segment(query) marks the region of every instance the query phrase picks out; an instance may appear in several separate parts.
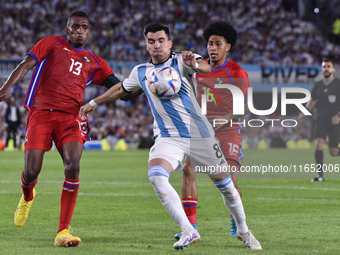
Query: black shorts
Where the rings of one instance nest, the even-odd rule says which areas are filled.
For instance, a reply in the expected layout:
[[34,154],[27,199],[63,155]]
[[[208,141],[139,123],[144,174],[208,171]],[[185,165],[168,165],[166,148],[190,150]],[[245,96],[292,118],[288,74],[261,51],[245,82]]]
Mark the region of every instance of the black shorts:
[[331,124],[331,122],[327,121],[316,121],[315,126],[315,130],[314,134],[315,138],[321,138],[325,140],[328,134],[329,142],[329,147],[336,148],[338,148],[338,145],[340,141],[340,124],[336,125]]

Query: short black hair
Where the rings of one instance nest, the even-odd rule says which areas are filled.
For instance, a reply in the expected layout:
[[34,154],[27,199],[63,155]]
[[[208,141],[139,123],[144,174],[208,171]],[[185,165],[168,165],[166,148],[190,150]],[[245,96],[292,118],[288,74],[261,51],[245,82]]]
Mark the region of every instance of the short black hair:
[[158,32],[159,31],[165,31],[166,35],[170,41],[169,28],[167,25],[157,22],[153,22],[148,24],[144,27],[144,37],[146,38],[147,33],[151,32],[154,33]]
[[205,28],[203,32],[203,36],[206,42],[210,41],[209,40],[210,36],[214,35],[221,36],[225,38],[227,42],[231,44],[231,49],[230,47],[231,50],[236,43],[237,39],[237,32],[234,28],[229,22],[225,21],[216,21],[211,23]]
[[331,62],[333,65],[334,67],[334,63],[331,59],[327,58],[325,58],[322,60],[322,64],[324,62]]
[[83,17],[87,18],[88,22],[89,20],[88,16],[86,12],[81,10],[75,10],[71,12],[68,18],[68,23],[69,21],[72,17]]

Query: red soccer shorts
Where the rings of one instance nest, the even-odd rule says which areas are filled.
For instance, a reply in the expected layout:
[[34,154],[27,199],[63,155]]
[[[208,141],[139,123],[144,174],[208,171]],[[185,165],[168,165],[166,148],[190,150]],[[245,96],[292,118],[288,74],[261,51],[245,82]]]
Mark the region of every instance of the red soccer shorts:
[[59,152],[63,146],[68,142],[77,141],[83,144],[88,140],[89,133],[87,120],[83,121],[76,115],[58,111],[41,110],[37,110],[30,112],[27,122],[27,129],[25,139],[25,147],[24,151],[33,149],[37,149],[41,150],[48,151],[52,148],[52,142],[53,140]]
[[224,130],[219,130],[216,132],[216,136],[219,140],[221,144],[220,145],[220,146],[225,157],[229,165],[232,166],[239,168],[242,162],[243,157],[242,144],[242,134],[239,134],[237,129],[230,130],[226,129],[222,129]]

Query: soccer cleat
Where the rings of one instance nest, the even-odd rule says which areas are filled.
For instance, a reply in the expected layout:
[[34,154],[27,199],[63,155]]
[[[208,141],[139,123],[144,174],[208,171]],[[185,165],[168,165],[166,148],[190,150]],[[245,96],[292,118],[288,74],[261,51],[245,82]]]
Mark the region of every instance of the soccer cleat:
[[185,248],[189,247],[189,245],[197,242],[200,241],[200,237],[199,233],[196,229],[192,228],[193,229],[186,229],[182,231],[182,234],[178,242],[175,243],[173,247],[177,250],[182,250]]
[[[182,232],[175,234],[175,239],[178,240],[179,240],[182,234]],[[197,224],[191,223],[191,224],[197,231]]]
[[54,246],[63,246],[67,247],[74,246],[79,246],[80,242],[81,244],[81,239],[78,237],[73,236],[70,234],[74,231],[71,230],[71,227],[67,228],[69,229],[65,229],[59,232],[56,237],[55,240]]
[[231,237],[237,237],[237,226],[235,221],[231,214],[230,213],[231,221],[231,231],[230,233]]
[[320,182],[324,181],[324,178],[321,176],[317,175],[310,181],[313,182]]
[[262,248],[259,242],[253,235],[249,229],[246,233],[242,234],[237,233],[237,235],[238,239],[244,242],[247,248],[247,249],[262,250]]
[[14,222],[16,226],[20,227],[24,225],[28,217],[29,212],[33,202],[34,198],[36,195],[36,191],[37,190],[33,189],[33,199],[30,201],[25,201],[23,194],[16,209],[14,216]]

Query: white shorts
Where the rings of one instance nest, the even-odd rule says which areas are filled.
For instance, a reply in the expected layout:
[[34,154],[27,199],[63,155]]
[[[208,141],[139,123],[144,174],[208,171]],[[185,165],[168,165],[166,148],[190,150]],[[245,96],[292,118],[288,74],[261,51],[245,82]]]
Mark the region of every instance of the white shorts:
[[183,166],[182,161],[185,156],[187,156],[195,166],[195,169],[201,170],[200,172],[212,174],[221,173],[215,170],[218,169],[225,169],[224,173],[228,169],[228,165],[220,147],[219,141],[215,137],[209,138],[201,138],[197,139],[191,138],[185,138],[159,137],[155,139],[155,144],[151,147],[149,155],[149,161],[156,158],[161,158],[167,160],[173,167],[175,171],[183,171]]

